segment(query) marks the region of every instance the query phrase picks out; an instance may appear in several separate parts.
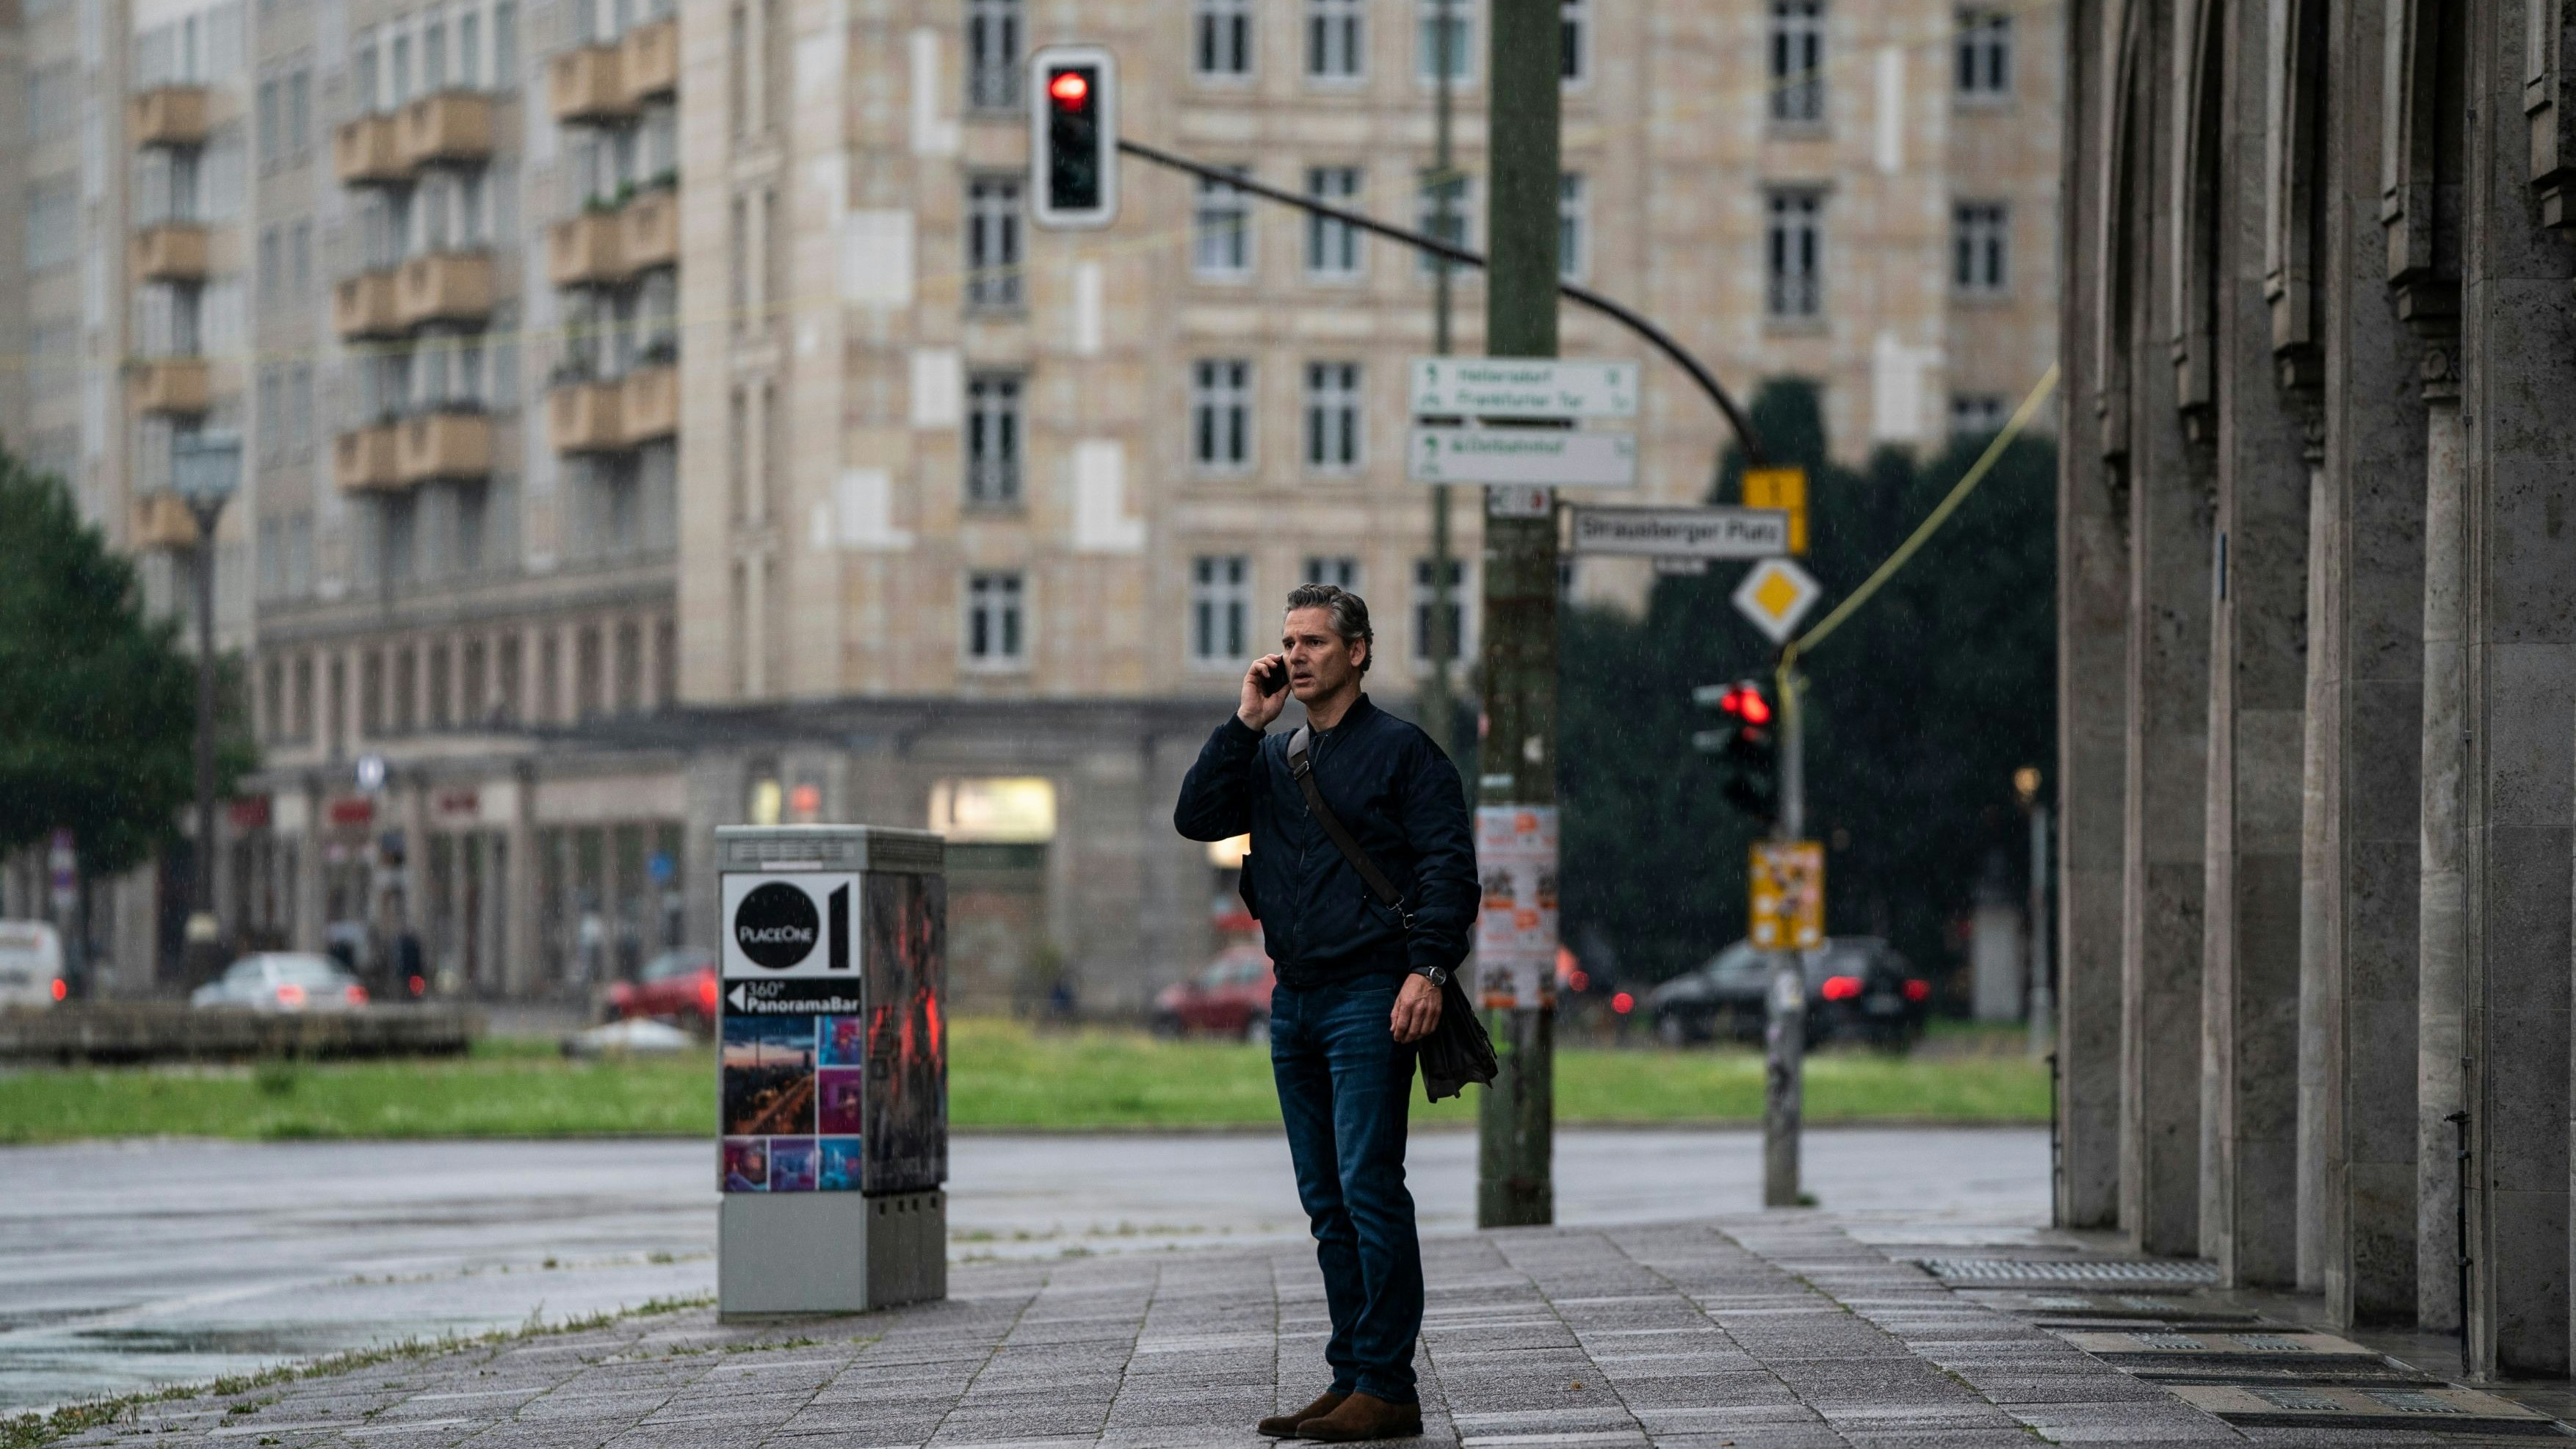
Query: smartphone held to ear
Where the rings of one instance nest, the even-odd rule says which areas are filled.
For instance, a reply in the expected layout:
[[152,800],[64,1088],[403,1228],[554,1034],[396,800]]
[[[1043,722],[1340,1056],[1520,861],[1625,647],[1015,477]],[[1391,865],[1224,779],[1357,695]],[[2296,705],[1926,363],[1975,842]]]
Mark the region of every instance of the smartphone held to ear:
[[1289,679],[1288,671],[1284,662],[1275,660],[1263,665],[1257,677],[1258,686],[1265,697],[1277,694],[1288,687]]

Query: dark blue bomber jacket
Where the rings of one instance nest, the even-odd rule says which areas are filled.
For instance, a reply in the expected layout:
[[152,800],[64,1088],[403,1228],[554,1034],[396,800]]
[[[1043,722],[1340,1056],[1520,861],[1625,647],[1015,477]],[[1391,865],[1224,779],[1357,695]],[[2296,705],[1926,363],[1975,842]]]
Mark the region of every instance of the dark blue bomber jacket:
[[1314,779],[1332,812],[1399,891],[1414,920],[1411,933],[1378,901],[1310,813],[1286,760],[1293,731],[1257,732],[1232,715],[1211,735],[1184,780],[1174,822],[1185,838],[1216,842],[1249,832],[1252,846],[1244,864],[1245,897],[1261,927],[1281,985],[1301,989],[1368,974],[1434,967],[1453,969],[1465,958],[1480,898],[1472,835],[1459,776],[1445,753],[1417,726],[1378,708],[1363,694],[1333,729],[1314,733],[1308,752]]

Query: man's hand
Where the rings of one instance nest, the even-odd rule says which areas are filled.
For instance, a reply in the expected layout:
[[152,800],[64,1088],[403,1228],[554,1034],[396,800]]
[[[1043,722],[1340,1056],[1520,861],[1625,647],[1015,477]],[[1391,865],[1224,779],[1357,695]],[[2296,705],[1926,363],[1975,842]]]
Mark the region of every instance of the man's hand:
[[1408,974],[1400,990],[1391,1014],[1391,1027],[1394,1040],[1400,1043],[1412,1043],[1428,1036],[1436,1029],[1442,1012],[1444,993],[1427,978],[1418,974]]
[[[1254,661],[1243,679],[1238,717],[1246,726],[1256,731],[1263,730],[1281,715],[1290,696],[1286,683],[1286,663],[1283,655],[1271,654]],[[1261,681],[1265,671],[1277,669],[1281,687],[1276,693],[1265,693]]]

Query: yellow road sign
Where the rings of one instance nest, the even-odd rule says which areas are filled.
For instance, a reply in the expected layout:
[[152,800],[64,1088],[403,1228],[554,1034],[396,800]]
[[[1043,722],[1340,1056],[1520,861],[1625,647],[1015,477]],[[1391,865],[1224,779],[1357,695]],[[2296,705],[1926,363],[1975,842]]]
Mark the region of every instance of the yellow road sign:
[[1803,555],[1807,550],[1807,474],[1802,466],[1747,468],[1742,481],[1743,505],[1748,508],[1785,510],[1789,516],[1788,548],[1791,554]]
[[1824,858],[1821,843],[1814,841],[1755,841],[1750,850],[1751,943],[1762,949],[1809,949],[1824,942]]

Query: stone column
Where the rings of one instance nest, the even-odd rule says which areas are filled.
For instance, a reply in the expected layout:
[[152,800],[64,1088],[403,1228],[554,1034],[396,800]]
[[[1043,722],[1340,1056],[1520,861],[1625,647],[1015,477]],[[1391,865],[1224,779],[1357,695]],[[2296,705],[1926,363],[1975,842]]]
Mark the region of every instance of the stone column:
[[540,879],[535,822],[536,769],[533,763],[523,760],[512,765],[512,809],[499,841],[504,852],[502,888],[497,904],[502,914],[502,978],[511,996],[528,996],[538,987],[538,883]]
[[2467,1084],[2471,1160],[2469,1342],[2479,1371],[2561,1377],[2569,1371],[2569,1149],[2571,898],[2576,886],[2576,728],[2576,530],[2568,461],[2576,456],[2576,242],[2538,227],[2529,178],[2524,7],[2501,0],[2469,0],[2465,7],[2469,111],[2462,213],[2462,392],[2464,577],[2462,818]]
[[[2109,1228],[2118,1222],[2120,1197],[2123,842],[2129,579],[2126,504],[2117,485],[2117,465],[2103,462],[2103,421],[2092,403],[2104,389],[2098,366],[2104,286],[2073,284],[2096,260],[2104,207],[2102,159],[2105,107],[2075,103],[2067,108],[2060,275],[2071,280],[2061,298],[2063,425],[2058,498],[2059,750],[2055,790],[2058,806],[2058,1081],[2062,1176],[2056,1186],[2056,1221],[2072,1228]],[[2069,12],[2070,33],[2085,40],[2067,48],[2069,96],[2094,95],[2106,70],[2094,0],[2075,0]]]
[[327,802],[329,795],[318,772],[305,774],[301,782],[305,827],[296,855],[294,947],[299,951],[318,952],[324,948],[328,911],[325,871],[328,833]]
[[2427,410],[2425,483],[2420,760],[2418,1096],[2418,1316],[2424,1328],[2456,1330],[2460,1322],[2458,1258],[2459,1147],[2464,1140],[2464,1010],[2467,974],[2462,829],[2465,804],[2464,594],[2467,550],[2463,529],[2464,443],[2454,339],[2426,356],[2423,395]]

